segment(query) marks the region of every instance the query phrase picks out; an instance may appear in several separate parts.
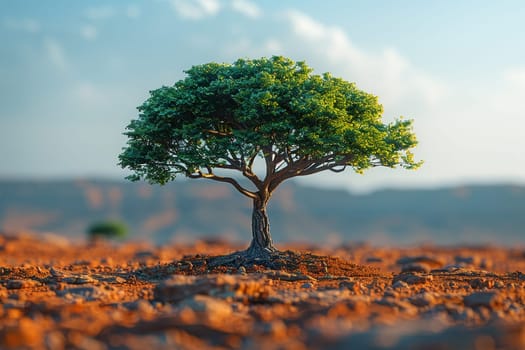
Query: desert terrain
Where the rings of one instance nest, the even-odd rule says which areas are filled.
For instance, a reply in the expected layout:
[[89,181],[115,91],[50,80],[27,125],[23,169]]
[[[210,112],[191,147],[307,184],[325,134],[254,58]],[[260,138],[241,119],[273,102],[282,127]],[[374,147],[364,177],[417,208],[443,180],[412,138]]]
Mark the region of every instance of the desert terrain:
[[235,252],[244,246],[220,240],[196,240],[192,243],[157,246],[147,243],[72,242],[59,236],[25,233],[0,234],[0,348],[13,349],[474,349],[525,349],[525,251],[524,247],[467,246],[445,247],[429,245],[376,247],[365,244],[342,244],[336,247],[326,247],[303,244],[278,244],[281,253],[269,261],[247,262],[240,258],[226,266],[217,264],[216,256]]

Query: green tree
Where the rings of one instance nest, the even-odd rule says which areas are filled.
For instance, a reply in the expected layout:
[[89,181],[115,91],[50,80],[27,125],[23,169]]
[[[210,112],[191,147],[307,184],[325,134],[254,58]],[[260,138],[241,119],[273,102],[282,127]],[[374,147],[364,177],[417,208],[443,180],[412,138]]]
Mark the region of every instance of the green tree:
[[[380,166],[392,167],[417,168],[420,163],[415,162],[410,151],[417,143],[410,121],[401,119],[387,125],[382,122],[383,109],[375,96],[359,90],[354,84],[328,74],[315,75],[305,63],[277,56],[252,60],[240,59],[232,64],[211,63],[194,66],[186,72],[187,76],[173,85],[150,91],[150,96],[138,109],[140,115],[127,126],[128,143],[119,157],[119,165],[132,171],[131,180],[145,179],[152,183],[163,184],[181,175],[194,179],[207,179],[231,184],[241,193],[253,200],[252,229],[252,241],[246,252],[249,257],[265,256],[276,250],[272,241],[266,207],[273,193],[284,180],[326,171],[341,172],[348,167],[359,173],[368,168]],[[254,166],[258,157],[262,166],[264,170]],[[239,181],[243,176],[247,181]]]
[[100,238],[108,238],[112,239],[117,238],[121,238],[126,236],[128,232],[128,228],[125,224],[118,221],[100,221],[102,222],[97,222],[90,225],[87,230],[87,233],[91,240],[96,240]]

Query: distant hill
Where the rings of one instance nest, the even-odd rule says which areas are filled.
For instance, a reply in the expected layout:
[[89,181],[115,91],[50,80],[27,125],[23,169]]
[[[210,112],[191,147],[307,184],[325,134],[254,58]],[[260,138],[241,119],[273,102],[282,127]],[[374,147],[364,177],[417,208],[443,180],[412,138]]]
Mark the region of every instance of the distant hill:
[[[470,186],[425,190],[385,190],[365,195],[355,195],[345,191],[305,187],[289,182],[278,189],[271,201],[269,210],[273,237],[275,241],[297,240],[318,242],[363,241],[380,244],[395,243],[400,244],[430,242],[441,244],[467,243],[474,244],[489,242],[508,245],[525,242],[525,187],[508,185],[492,186]],[[118,219],[127,223],[131,229],[131,238],[141,238],[161,243],[176,239],[195,237],[225,236],[249,242],[250,237],[251,202],[226,185],[203,181],[178,181],[162,187],[139,183],[99,180],[53,181],[4,181],[0,182],[0,230],[10,232],[27,230],[52,232],[75,237],[83,237],[87,226],[96,221],[108,219]]]

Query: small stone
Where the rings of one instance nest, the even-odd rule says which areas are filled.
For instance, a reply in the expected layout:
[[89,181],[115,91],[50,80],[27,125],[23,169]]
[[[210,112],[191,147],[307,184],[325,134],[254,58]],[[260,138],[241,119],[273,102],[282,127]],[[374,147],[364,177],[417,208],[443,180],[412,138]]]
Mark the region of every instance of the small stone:
[[97,281],[88,275],[79,275],[75,276],[64,277],[62,280],[62,281],[70,284],[82,284],[93,283]]
[[64,349],[65,347],[65,343],[66,341],[64,335],[59,331],[53,331],[48,333],[47,333],[44,340],[45,344],[48,349]]
[[404,314],[412,316],[416,314],[418,312],[417,308],[410,303],[406,301],[390,297],[384,297],[380,299],[375,301],[375,303],[381,305],[388,306],[403,312]]
[[430,275],[420,275],[409,273],[402,273],[400,274],[395,276],[394,279],[394,283],[397,281],[402,281],[410,285],[423,284],[424,284],[433,280],[433,277]]
[[238,273],[243,275],[247,273],[247,271],[245,267],[244,266],[240,266],[238,269]]
[[54,277],[62,277],[64,276],[64,272],[57,269],[53,267],[49,270],[50,272],[50,274]]
[[424,255],[421,255],[417,256],[407,256],[399,258],[396,262],[396,264],[401,265],[417,264],[421,263],[425,264],[430,267],[435,268],[443,266],[443,262],[439,259],[429,256]]
[[427,273],[431,270],[430,266],[425,263],[419,262],[415,262],[417,263],[412,263],[403,265],[401,271],[402,273],[407,272],[416,272]]
[[481,278],[477,278],[472,280],[471,280],[469,284],[474,289],[479,289],[488,288],[490,289],[494,287],[494,280],[490,279]]
[[500,297],[499,293],[495,292],[476,292],[471,294],[464,297],[464,302],[465,306],[473,308],[474,307],[482,307],[493,308],[500,304]]
[[227,320],[232,314],[232,308],[230,303],[223,300],[203,295],[194,295],[191,297],[186,299],[179,303],[178,307],[182,310],[187,308],[201,315],[205,319],[210,322],[222,322]]
[[395,289],[404,289],[409,287],[408,283],[405,282],[401,280],[397,280],[397,281],[393,283],[392,287]]
[[422,307],[434,305],[436,301],[435,297],[430,293],[426,292],[422,293],[420,293],[414,296],[409,299],[410,303],[418,307]]
[[303,284],[302,283],[301,288],[305,289],[309,289],[313,288],[313,285],[311,283],[307,282]]
[[348,290],[355,293],[360,293],[361,285],[361,284],[355,281],[343,281],[339,283],[339,288],[344,290]]
[[56,293],[59,296],[61,296],[67,299],[74,299],[79,297],[84,300],[89,301],[98,300],[106,296],[106,293],[101,289],[97,287],[93,286],[87,287],[81,287],[69,288],[62,290],[57,290]]
[[380,257],[374,256],[369,256],[371,257],[367,257],[365,260],[366,263],[380,263],[384,261],[384,259]]
[[276,339],[285,339],[287,335],[287,328],[285,324],[282,320],[277,320],[263,324],[263,328],[262,332]]
[[480,261],[479,257],[475,256],[455,256],[454,261],[455,259],[456,264],[463,265],[463,266],[468,265],[478,265]]
[[494,287],[500,289],[505,288],[505,283],[503,281],[499,280],[497,280],[496,282],[495,280]]
[[35,286],[39,283],[38,282],[31,280],[8,280],[6,284],[6,288],[9,289],[15,289],[30,288]]

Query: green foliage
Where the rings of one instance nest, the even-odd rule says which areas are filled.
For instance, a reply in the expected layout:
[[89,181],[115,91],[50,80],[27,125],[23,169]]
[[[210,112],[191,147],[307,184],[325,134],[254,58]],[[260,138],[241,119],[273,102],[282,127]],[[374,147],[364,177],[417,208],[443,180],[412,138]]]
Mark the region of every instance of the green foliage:
[[120,238],[124,237],[128,234],[128,230],[127,226],[123,223],[118,221],[102,221],[91,224],[87,230],[87,234],[93,239],[101,237],[110,238]]
[[[145,179],[153,183],[165,183],[180,175],[196,178],[200,177],[231,183],[244,194],[253,197],[254,193],[242,188],[235,180],[215,175],[212,169],[228,169],[238,171],[252,182],[259,191],[272,191],[283,181],[289,178],[311,174],[326,170],[341,171],[348,167],[357,172],[376,166],[416,168],[421,164],[415,161],[410,150],[418,143],[412,131],[412,121],[401,119],[389,124],[382,123],[383,109],[375,96],[359,90],[354,84],[332,76],[328,73],[316,76],[304,62],[295,62],[287,58],[275,57],[254,60],[240,59],[232,64],[211,63],[195,66],[188,70],[186,78],[169,87],[165,86],[150,92],[151,96],[138,108],[140,115],[127,126],[128,143],[119,157],[121,167],[132,169],[131,180]],[[252,167],[256,157],[264,158],[266,166],[266,177],[262,180],[253,172]]]

